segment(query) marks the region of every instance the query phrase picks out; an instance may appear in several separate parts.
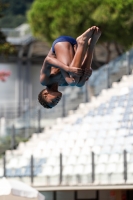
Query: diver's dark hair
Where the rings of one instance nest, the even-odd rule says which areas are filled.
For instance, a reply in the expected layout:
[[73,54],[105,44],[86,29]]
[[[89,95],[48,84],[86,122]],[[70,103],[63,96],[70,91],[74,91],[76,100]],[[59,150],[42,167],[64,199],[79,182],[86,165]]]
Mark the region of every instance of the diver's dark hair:
[[38,98],[39,103],[43,106],[43,107],[48,109],[51,108],[48,104],[45,98],[42,94],[46,89],[44,89],[39,93]]

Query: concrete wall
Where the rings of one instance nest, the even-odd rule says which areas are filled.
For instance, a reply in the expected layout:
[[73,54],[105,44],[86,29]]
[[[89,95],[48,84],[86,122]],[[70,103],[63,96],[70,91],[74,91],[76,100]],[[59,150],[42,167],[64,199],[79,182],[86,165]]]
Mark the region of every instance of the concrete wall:
[[[29,73],[31,74],[27,78],[27,65],[26,63],[21,65],[21,70],[18,63],[17,62],[15,63],[0,63],[0,71],[2,70],[6,70],[11,72],[11,76],[7,78],[7,81],[5,82],[0,82],[0,103],[5,102],[9,102],[9,103],[13,102],[17,102],[19,99],[19,93],[21,93],[21,100],[24,100],[29,95],[30,97],[33,101],[37,101],[37,98],[38,94],[44,87],[40,85],[39,78],[40,73],[41,65],[31,65]],[[29,89],[27,91],[28,84],[29,84]],[[31,94],[26,94],[27,92],[26,91]],[[29,82],[27,80],[29,77]],[[20,72],[20,76],[18,75]],[[19,86],[20,83],[20,88]],[[22,91],[19,91],[20,90]]]
[[0,103],[4,101],[11,102],[16,101],[18,97],[17,82],[17,67],[16,63],[11,64],[5,63],[0,63],[0,71],[4,70],[11,71],[11,76],[7,78],[7,81],[5,82],[1,82],[0,80]]

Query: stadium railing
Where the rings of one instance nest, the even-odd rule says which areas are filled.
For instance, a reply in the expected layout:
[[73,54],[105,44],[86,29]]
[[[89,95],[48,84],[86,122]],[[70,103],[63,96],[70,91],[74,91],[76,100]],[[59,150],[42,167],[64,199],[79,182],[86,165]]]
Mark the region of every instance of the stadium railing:
[[[116,182],[112,182],[112,177],[113,173],[118,173],[112,170],[114,169],[111,169],[107,171],[107,172],[100,169],[99,172],[96,172],[97,163],[96,162],[95,156],[96,156],[94,152],[91,152],[91,162],[90,164],[86,164],[86,166],[89,170],[88,177],[86,173],[86,180],[82,182],[82,177],[84,173],[83,173],[81,169],[79,169],[79,172],[70,173],[67,177],[67,181],[65,180],[64,182],[65,176],[65,169],[64,169],[63,156],[61,152],[59,156],[58,157],[59,165],[58,165],[56,174],[55,175],[57,176],[56,180],[56,184],[53,180],[49,182],[49,178],[51,174],[45,170],[46,174],[45,173],[45,177],[47,180],[46,182],[40,181],[39,182],[41,186],[41,183],[46,186],[50,186],[55,185],[59,186],[60,185],[71,185],[72,183],[70,178],[69,175],[71,176],[75,175],[76,179],[74,184],[78,185],[79,184],[90,184],[88,185],[95,184],[103,184],[104,182],[107,184],[118,184],[117,176],[116,179],[115,178]],[[24,181],[28,182],[33,185],[35,184],[37,178],[42,170],[44,164],[47,158],[43,158],[37,159],[33,157],[33,155],[31,155],[31,156],[28,160],[28,165],[24,165],[24,167],[18,168],[17,167],[19,166],[15,166],[12,168],[7,167],[7,163],[8,159],[6,159],[6,156],[3,156],[3,165],[2,162],[3,168],[3,172],[0,172],[0,177],[16,178],[26,180]],[[121,156],[123,156],[123,163],[121,163],[123,166],[123,172],[119,174],[121,175],[120,179],[119,183],[122,184],[126,184],[128,180],[128,171],[129,167],[128,166],[127,156],[127,152],[125,149],[122,154],[122,152],[121,151]],[[100,175],[100,182],[97,178],[96,175]],[[44,173],[43,175],[38,178],[43,178]],[[107,175],[106,180],[105,178],[105,174]],[[50,170],[50,165],[49,168]]]

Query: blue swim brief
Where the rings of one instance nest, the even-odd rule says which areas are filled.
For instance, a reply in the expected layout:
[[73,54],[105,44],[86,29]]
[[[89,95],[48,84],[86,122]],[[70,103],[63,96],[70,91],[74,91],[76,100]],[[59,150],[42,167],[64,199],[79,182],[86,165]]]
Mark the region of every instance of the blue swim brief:
[[76,39],[73,38],[69,36],[61,36],[59,37],[53,42],[52,47],[52,52],[55,53],[55,51],[54,47],[56,43],[61,42],[68,42],[72,44],[73,45],[77,44],[77,43]]

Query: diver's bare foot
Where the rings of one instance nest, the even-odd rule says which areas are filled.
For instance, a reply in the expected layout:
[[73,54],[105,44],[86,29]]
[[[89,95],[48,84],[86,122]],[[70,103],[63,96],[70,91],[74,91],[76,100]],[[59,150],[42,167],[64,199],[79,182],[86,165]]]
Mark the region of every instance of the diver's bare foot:
[[90,28],[86,31],[80,36],[76,39],[77,43],[80,44],[88,43],[88,41],[92,36],[92,35],[96,28],[96,26],[94,26]]
[[99,28],[97,26],[96,28],[91,39],[91,40],[88,41],[89,46],[92,48],[94,48],[94,47],[96,44],[101,35],[101,32]]

